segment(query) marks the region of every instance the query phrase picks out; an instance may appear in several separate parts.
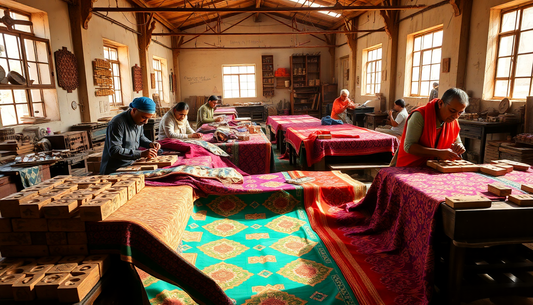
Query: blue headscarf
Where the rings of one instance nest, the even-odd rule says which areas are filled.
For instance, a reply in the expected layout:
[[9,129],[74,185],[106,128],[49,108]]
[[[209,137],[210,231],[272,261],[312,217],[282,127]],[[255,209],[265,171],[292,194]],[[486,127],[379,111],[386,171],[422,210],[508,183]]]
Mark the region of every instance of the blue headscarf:
[[140,111],[151,114],[154,114],[156,111],[156,106],[155,102],[151,99],[146,97],[136,97],[129,105],[130,108],[135,108]]

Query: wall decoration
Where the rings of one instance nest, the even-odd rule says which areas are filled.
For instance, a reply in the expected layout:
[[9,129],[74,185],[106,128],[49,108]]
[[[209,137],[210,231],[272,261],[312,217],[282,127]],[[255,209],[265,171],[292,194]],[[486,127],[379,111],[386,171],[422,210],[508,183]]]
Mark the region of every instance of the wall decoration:
[[95,59],[93,62],[93,69],[94,85],[100,88],[96,88],[95,95],[98,96],[105,96],[114,94],[111,64],[108,60],[102,59]]
[[451,58],[444,58],[442,59],[441,72],[444,73],[449,73],[450,71],[450,64]]
[[79,84],[79,78],[78,74],[77,61],[75,56],[72,52],[68,51],[66,47],[61,47],[63,48],[54,52],[58,85],[69,93],[78,88]]
[[133,86],[133,90],[137,92],[135,93],[138,93],[143,90],[142,75],[142,71],[141,67],[136,64],[132,68]]
[[155,73],[151,73],[150,75],[151,79],[151,89],[156,89],[156,78]]
[[170,74],[169,80],[169,84],[170,92],[174,92],[175,75],[174,74],[172,71]]

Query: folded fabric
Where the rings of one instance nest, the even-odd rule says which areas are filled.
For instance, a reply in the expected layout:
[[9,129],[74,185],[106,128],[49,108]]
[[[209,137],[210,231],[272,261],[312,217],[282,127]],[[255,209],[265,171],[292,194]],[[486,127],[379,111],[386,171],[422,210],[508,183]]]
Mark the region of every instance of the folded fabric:
[[328,130],[318,130],[308,135],[308,140],[312,142],[316,140],[319,134],[331,134],[332,139],[333,138],[357,138],[361,137],[357,134],[354,134],[344,133],[344,131],[332,132]]
[[225,157],[229,157],[229,155],[219,147],[215,145],[203,140],[194,139],[182,139],[183,142],[200,146],[212,153],[219,156]]
[[233,168],[226,167],[224,168],[211,168],[206,166],[194,165],[181,165],[173,168],[158,169],[151,171],[141,172],[145,175],[145,179],[154,180],[167,177],[173,175],[184,175],[208,179],[215,179],[226,184],[243,184],[243,176]]
[[341,120],[337,120],[330,117],[332,116],[328,115],[321,119],[321,125],[342,125],[343,123],[343,121]]

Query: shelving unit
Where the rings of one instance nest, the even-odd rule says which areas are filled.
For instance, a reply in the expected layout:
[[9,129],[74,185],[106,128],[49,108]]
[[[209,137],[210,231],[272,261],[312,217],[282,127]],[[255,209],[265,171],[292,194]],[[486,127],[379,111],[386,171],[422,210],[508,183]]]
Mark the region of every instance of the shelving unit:
[[322,102],[321,98],[320,65],[320,54],[307,54],[303,55],[291,55],[291,114],[307,114],[318,117],[321,117],[321,106]]
[[273,64],[273,55],[262,55],[262,78],[263,92],[263,96],[269,98],[274,96],[275,82]]

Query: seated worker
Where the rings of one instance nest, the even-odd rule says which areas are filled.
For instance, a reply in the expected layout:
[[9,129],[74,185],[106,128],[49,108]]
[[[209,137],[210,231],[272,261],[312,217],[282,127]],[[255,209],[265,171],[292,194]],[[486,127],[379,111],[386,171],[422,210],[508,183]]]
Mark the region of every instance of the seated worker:
[[392,115],[392,110],[389,111],[388,116],[392,126],[381,126],[375,129],[375,130],[380,132],[385,133],[396,136],[402,136],[404,128],[408,115],[407,111],[405,107],[405,102],[402,98],[395,101],[393,109],[398,112],[395,120]]
[[189,138],[202,138],[201,134],[197,133],[191,128],[187,117],[189,110],[189,106],[184,102],[179,102],[170,110],[164,115],[160,123],[159,129],[158,140],[162,140],[166,138],[184,139]]
[[[105,141],[100,170],[100,174],[109,174],[114,172],[119,168],[131,165],[133,161],[142,157],[153,158],[157,156],[157,153],[160,148],[160,144],[156,142],[152,142],[144,136],[144,130],[142,126],[151,118],[155,115],[156,105],[152,99],[145,97],[137,97],[129,104],[129,109],[115,116],[108,124]],[[140,146],[148,149],[142,151],[138,150]]]
[[427,160],[433,159],[448,160],[458,160],[465,151],[459,135],[460,128],[457,120],[468,105],[468,96],[463,90],[456,88],[451,88],[444,93],[441,99],[434,99],[424,106],[418,108],[408,117],[403,136],[401,140],[400,145],[391,163],[391,166],[408,167],[424,166]]
[[359,105],[352,102],[349,98],[349,91],[346,89],[342,89],[340,92],[340,96],[334,100],[331,115],[331,119],[341,120],[345,123],[352,124],[352,121],[347,117],[347,113],[346,109],[354,109]]
[[208,99],[206,103],[199,108],[197,112],[197,122],[196,129],[200,128],[203,124],[222,121],[222,117],[220,117],[216,119],[214,119],[214,112],[218,99],[218,97],[214,95],[211,95]]

